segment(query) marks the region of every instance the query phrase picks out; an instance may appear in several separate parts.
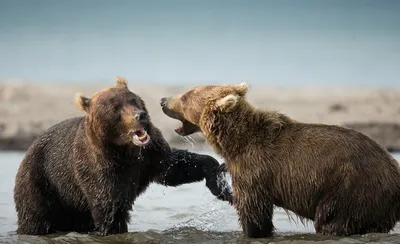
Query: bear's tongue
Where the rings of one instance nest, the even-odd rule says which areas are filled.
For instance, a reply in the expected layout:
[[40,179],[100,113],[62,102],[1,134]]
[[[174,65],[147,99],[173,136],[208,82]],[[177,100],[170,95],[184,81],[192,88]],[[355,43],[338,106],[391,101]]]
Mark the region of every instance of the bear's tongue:
[[147,140],[147,132],[144,130],[138,130],[134,132],[134,134],[137,138],[139,141],[144,142]]
[[182,135],[183,133],[183,126],[184,125],[180,126],[174,129],[177,134]]
[[146,135],[138,139],[142,142],[146,142],[147,140],[147,133]]

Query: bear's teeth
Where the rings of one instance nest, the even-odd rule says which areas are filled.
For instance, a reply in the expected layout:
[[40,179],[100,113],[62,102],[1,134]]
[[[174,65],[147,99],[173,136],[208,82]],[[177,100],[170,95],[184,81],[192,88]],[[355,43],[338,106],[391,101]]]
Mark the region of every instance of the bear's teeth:
[[139,137],[140,140],[145,139],[147,137],[147,133],[148,132],[144,131],[143,136]]

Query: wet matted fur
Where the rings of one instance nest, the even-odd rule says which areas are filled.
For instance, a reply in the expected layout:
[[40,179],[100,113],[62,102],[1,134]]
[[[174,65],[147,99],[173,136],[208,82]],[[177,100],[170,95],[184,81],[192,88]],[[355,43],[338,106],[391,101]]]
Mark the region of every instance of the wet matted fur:
[[115,87],[105,89],[88,98],[80,94],[76,95],[76,102],[79,108],[86,112],[85,116],[65,120],[51,127],[34,141],[28,150],[18,170],[15,181],[14,198],[18,219],[18,234],[42,235],[57,232],[88,232],[103,235],[127,232],[130,219],[129,213],[136,198],[153,182],[169,186],[176,186],[182,184],[200,181],[206,179],[206,185],[213,194],[224,200],[230,200],[230,194],[219,184],[218,173],[220,166],[217,160],[210,156],[198,154],[182,150],[170,148],[159,130],[152,124],[143,100],[127,88],[127,80],[118,77]]
[[197,86],[182,94],[161,99],[161,105],[165,114],[182,122],[182,126],[174,130],[180,135],[188,135],[198,131],[203,133],[209,145],[224,158],[232,177],[234,204],[244,231],[250,237],[264,237],[272,235],[274,228],[272,221],[274,205],[293,212],[300,218],[314,221],[315,230],[318,234],[335,235],[349,235],[373,232],[390,232],[400,218],[400,169],[397,161],[383,148],[367,136],[354,130],[334,125],[303,123],[290,118],[286,115],[275,111],[256,108],[247,101],[246,96],[248,89],[247,82],[238,85],[206,86]]

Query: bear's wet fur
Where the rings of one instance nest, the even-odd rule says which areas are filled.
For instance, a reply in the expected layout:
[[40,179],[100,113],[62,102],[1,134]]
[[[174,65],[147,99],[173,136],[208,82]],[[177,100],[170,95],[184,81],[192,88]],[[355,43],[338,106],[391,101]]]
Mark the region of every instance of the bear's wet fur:
[[238,85],[208,86],[197,86],[182,94],[161,99],[161,106],[165,114],[182,122],[182,126],[174,130],[181,135],[187,135],[201,130],[209,145],[223,157],[232,176],[233,202],[245,233],[250,237],[265,237],[273,235],[274,227],[272,221],[274,205],[292,211],[302,220],[312,220],[317,234],[332,235],[349,235],[391,231],[400,218],[400,169],[397,161],[383,148],[367,136],[354,130],[334,125],[303,123],[295,120],[281,113],[267,109],[257,109],[247,101],[246,96],[248,89],[247,82]]
[[128,89],[126,79],[118,77],[115,87],[105,89],[88,98],[78,93],[75,99],[79,108],[86,112],[85,116],[68,119],[53,126],[35,140],[28,150],[17,172],[14,191],[14,198],[18,219],[17,234],[41,235],[57,232],[75,232],[105,235],[127,232],[130,219],[129,213],[135,200],[152,182],[172,186],[199,181],[206,179],[206,185],[214,195],[223,200],[231,200],[230,193],[220,188],[217,177],[220,166],[217,160],[212,157],[177,149],[171,149],[163,137],[159,129],[152,124],[143,100]]

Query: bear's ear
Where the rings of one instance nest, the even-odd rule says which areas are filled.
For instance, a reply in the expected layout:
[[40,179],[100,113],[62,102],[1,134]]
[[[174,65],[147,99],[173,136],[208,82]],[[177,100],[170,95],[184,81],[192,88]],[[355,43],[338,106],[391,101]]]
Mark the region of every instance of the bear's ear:
[[235,90],[238,95],[241,96],[245,96],[247,94],[248,90],[248,85],[247,81],[242,81],[240,84],[235,86]]
[[215,105],[222,111],[227,112],[229,112],[237,103],[239,99],[239,96],[237,95],[230,94],[216,101]]
[[75,97],[75,102],[79,109],[83,110],[84,111],[89,112],[90,105],[91,99],[84,96],[80,93],[77,93]]
[[128,81],[123,77],[118,76],[116,79],[116,87],[119,88],[127,88]]

